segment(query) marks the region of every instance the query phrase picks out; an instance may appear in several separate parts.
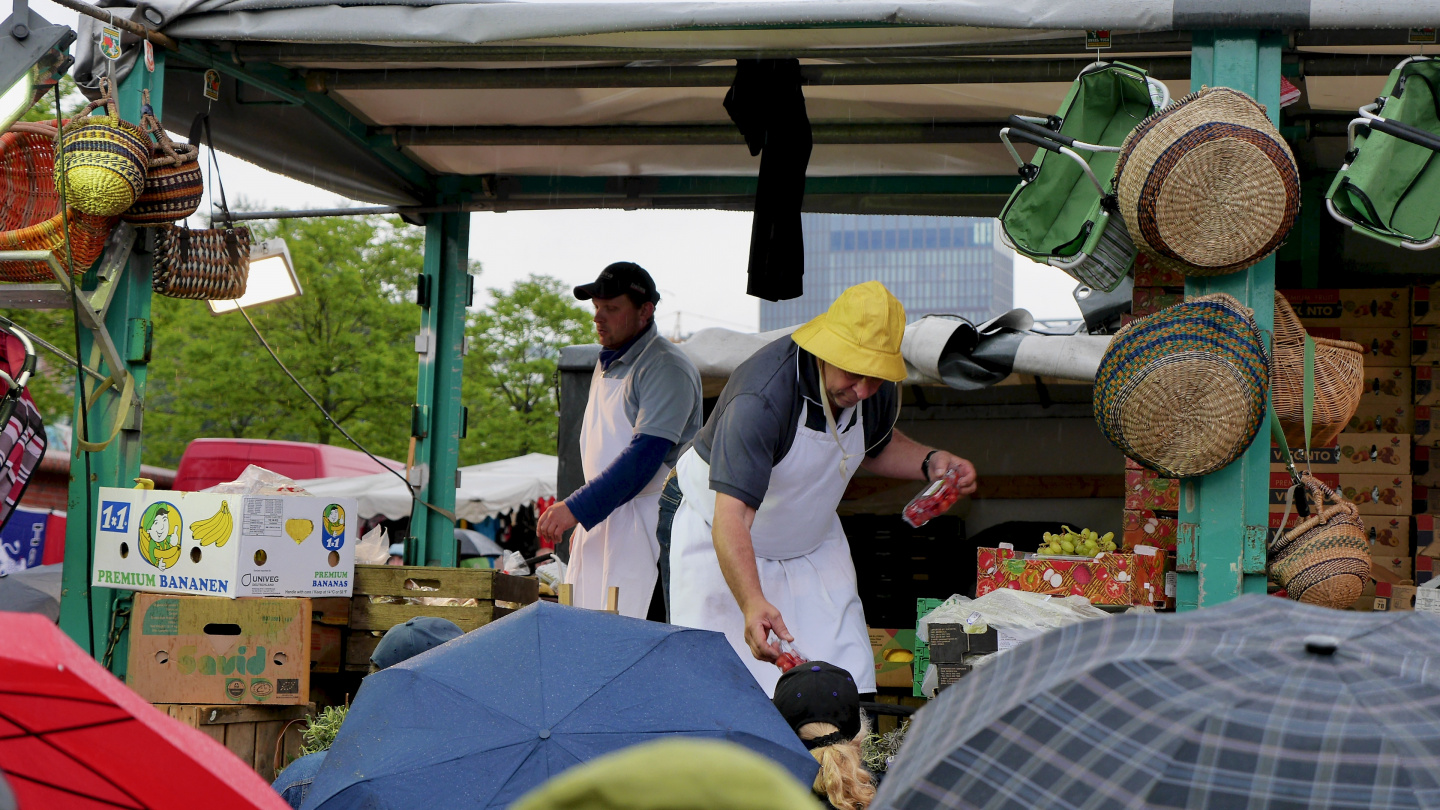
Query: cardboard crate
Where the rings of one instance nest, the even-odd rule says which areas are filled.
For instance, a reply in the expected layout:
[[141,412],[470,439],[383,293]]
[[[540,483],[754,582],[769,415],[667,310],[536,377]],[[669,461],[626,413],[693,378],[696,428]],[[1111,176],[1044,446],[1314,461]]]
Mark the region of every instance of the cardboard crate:
[[1363,433],[1343,433],[1337,438],[1338,454],[1335,470],[1343,474],[1359,472],[1389,474],[1407,474],[1411,472],[1411,436],[1407,434]]
[[1402,516],[1361,515],[1365,528],[1366,535],[1371,545],[1372,553],[1386,553],[1403,554],[1410,548],[1410,519]]
[[[1372,401],[1362,398],[1362,402],[1346,427],[1346,432],[1357,433],[1415,434],[1424,432],[1417,430],[1417,407],[1413,403],[1397,401],[1392,402]],[[1426,418],[1428,424],[1428,409],[1426,409]]]
[[1412,326],[1411,331],[1411,364],[1415,366],[1425,366],[1440,363],[1440,327],[1432,326]]
[[311,673],[336,673],[341,671],[343,662],[344,628],[318,622],[312,622],[309,664]]
[[1334,327],[1312,328],[1308,330],[1313,337],[1354,342],[1363,347],[1363,363],[1367,374],[1376,369],[1390,367],[1407,367],[1412,365],[1412,353],[1415,339],[1411,328],[1402,326],[1390,327],[1367,327]]
[[1371,580],[1377,583],[1401,584],[1414,582],[1412,558],[1402,556],[1392,556],[1371,554]]
[[134,598],[126,684],[151,703],[180,704],[275,704],[302,705],[309,702],[311,619],[309,600],[288,598],[230,599],[160,595],[141,593]]
[[1440,486],[1440,448],[1417,443],[1412,449],[1412,468],[1416,485],[1428,488]]
[[347,672],[355,672],[368,673],[370,669],[370,658],[383,637],[383,633],[363,631],[349,631],[346,638],[343,653],[343,669]]
[[[1303,446],[1289,447],[1291,458],[1297,469],[1302,472],[1308,469],[1318,473],[1323,472],[1339,472],[1340,452],[1338,438],[1327,445],[1312,445],[1308,452]],[[1272,440],[1270,446],[1270,469],[1272,473],[1285,472],[1289,469],[1284,462],[1284,454],[1278,443]]]
[[1440,522],[1433,514],[1416,514],[1414,519],[1416,555],[1421,556],[1440,557],[1440,536],[1435,533],[1440,526]]
[[[1416,494],[1412,475],[1388,475],[1351,473],[1315,473],[1316,478],[1356,504],[1361,514],[1398,516],[1412,514],[1416,504]],[[1280,513],[1284,511],[1286,494],[1292,483],[1288,473],[1272,471],[1270,486],[1270,513]]]
[[874,662],[877,687],[906,687],[911,685],[914,679],[912,663],[914,658],[915,629],[903,629],[867,628]]
[[267,782],[273,782],[279,770],[299,757],[302,744],[301,734],[306,727],[305,721],[315,713],[314,703],[291,706],[183,705],[156,704],[156,708],[170,717],[215,739],[253,769]]
[[1406,611],[1415,610],[1417,589],[1415,585],[1401,584],[1376,583],[1373,611]]
[[1123,517],[1123,532],[1121,538],[1120,551],[1130,553],[1137,546],[1145,545],[1157,548],[1167,552],[1174,552],[1176,548],[1178,528],[1178,514],[1174,512],[1125,509]]
[[1003,547],[977,549],[977,597],[1001,588],[1055,595],[1081,595],[1098,605],[1165,605],[1168,556],[1151,547],[1138,546],[1133,554],[1110,553],[1091,558],[1028,556]]
[[1127,469],[1125,475],[1125,494],[1124,509],[1142,511],[1146,510],[1176,512],[1179,508],[1181,481],[1177,479],[1161,478],[1151,470]]
[[1178,288],[1183,295],[1185,283],[1185,275],[1176,269],[1160,267],[1148,254],[1141,252],[1137,255],[1133,268],[1133,287],[1138,288],[1160,287],[1171,288]]
[[[355,574],[355,595],[352,599],[349,628],[355,631],[385,631],[412,618],[423,616],[434,616],[452,621],[464,631],[468,632],[538,600],[538,581],[533,577],[510,576],[496,570],[412,566],[358,565]],[[417,603],[421,599],[475,600],[475,605],[451,604],[432,605]]]
[[[1418,405],[1423,405],[1432,407],[1440,405],[1440,388],[1435,385],[1436,373],[1436,366],[1427,365],[1412,368],[1412,378],[1413,402]],[[1365,369],[1366,381],[1373,387],[1374,381],[1370,379],[1372,374],[1380,370]],[[1362,392],[1362,402],[1365,397]]]
[[1423,585],[1431,581],[1434,577],[1436,567],[1434,558],[1426,556],[1418,556],[1413,558],[1414,568],[1414,573],[1413,582],[1418,586]]
[[1434,289],[1434,285],[1411,287],[1411,325],[1440,325],[1440,306],[1432,306],[1432,302],[1440,305],[1440,290]]
[[149,592],[235,597],[248,596],[349,597],[358,517],[354,499],[295,496],[247,496],[102,487],[96,521],[95,548],[91,585]]
[[1410,288],[1362,288],[1358,289],[1289,289],[1280,291],[1286,298],[1307,327],[1404,327],[1410,325],[1411,313]]

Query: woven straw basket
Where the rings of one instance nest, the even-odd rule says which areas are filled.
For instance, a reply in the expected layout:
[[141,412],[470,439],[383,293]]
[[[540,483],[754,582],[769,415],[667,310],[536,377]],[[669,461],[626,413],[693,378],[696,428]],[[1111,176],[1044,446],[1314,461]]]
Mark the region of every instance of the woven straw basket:
[[[64,246],[65,220],[53,179],[55,127],[49,124],[17,123],[0,137],[0,251],[50,250],[64,267],[67,258]],[[99,217],[85,214],[72,208],[68,213],[72,271],[77,274],[89,268],[100,256],[117,220],[113,217]],[[45,262],[0,261],[0,281],[11,282],[54,281],[53,273]]]
[[1276,250],[1295,221],[1300,202],[1299,177],[1293,154],[1265,113],[1265,109],[1245,94],[1224,87],[1204,89],[1147,118],[1126,138],[1117,162],[1114,185],[1124,220],[1135,243],[1161,266],[1194,276],[1222,275],[1245,269]]
[[[1364,347],[1354,342],[1311,337],[1315,345],[1312,420],[1310,443],[1311,447],[1327,445],[1344,430],[1359,407],[1364,385]],[[1305,446],[1303,407],[1305,329],[1288,301],[1278,291],[1275,295],[1274,346],[1271,362],[1271,390],[1275,409],[1289,445],[1296,448]]]
[[1128,457],[1167,477],[1205,476],[1230,464],[1252,443],[1264,417],[1270,372],[1264,343],[1250,311],[1228,294],[1213,294],[1177,305],[1131,323],[1118,332],[1100,362],[1094,388],[1094,413],[1102,433]]
[[[102,97],[91,103],[64,127],[62,134],[66,202],[82,212],[98,216],[113,216],[121,214],[131,207],[143,191],[151,152],[149,140],[138,127],[120,118],[114,97],[110,92],[108,81],[102,80]],[[89,112],[103,105],[108,113],[90,117]]]
[[140,128],[150,137],[154,138],[143,191],[135,202],[121,217],[124,221],[143,227],[159,227],[187,218],[197,210],[202,200],[204,187],[201,167],[198,161],[198,147],[190,144],[174,144],[152,110],[148,89],[143,91],[143,109]]
[[1288,532],[1277,532],[1268,549],[1270,577],[1285,589],[1290,598],[1306,603],[1339,609],[1349,607],[1358,599],[1371,571],[1369,545],[1357,507],[1308,474],[1301,480],[1309,494],[1312,516]]

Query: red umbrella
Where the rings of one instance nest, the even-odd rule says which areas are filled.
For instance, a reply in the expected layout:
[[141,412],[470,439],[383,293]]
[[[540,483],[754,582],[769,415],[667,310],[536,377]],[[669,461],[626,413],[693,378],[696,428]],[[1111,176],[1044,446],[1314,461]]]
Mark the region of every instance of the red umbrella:
[[17,798],[19,810],[196,810],[289,810],[288,805],[252,770],[215,740],[162,714],[88,656],[52,623],[40,615],[0,612],[0,768]]

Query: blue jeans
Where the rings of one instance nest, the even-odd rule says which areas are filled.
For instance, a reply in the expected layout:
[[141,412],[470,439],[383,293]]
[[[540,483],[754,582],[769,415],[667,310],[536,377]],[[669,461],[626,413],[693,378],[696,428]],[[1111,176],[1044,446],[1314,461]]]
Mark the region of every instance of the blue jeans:
[[659,500],[659,509],[656,535],[660,550],[659,559],[659,567],[662,591],[665,604],[667,623],[670,618],[670,559],[671,535],[674,517],[683,498],[676,474],[672,469],[666,481]]
[[272,786],[291,807],[296,810],[301,807],[308,795],[313,781],[325,760],[327,752],[322,751],[303,756],[290,763],[275,780]]

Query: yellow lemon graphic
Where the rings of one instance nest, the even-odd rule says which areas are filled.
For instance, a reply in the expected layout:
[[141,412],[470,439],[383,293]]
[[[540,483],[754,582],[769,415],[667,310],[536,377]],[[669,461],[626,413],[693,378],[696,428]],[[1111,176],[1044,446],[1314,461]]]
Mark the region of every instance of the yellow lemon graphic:
[[307,519],[288,519],[285,524],[286,533],[298,544],[302,543],[314,530],[314,522]]

